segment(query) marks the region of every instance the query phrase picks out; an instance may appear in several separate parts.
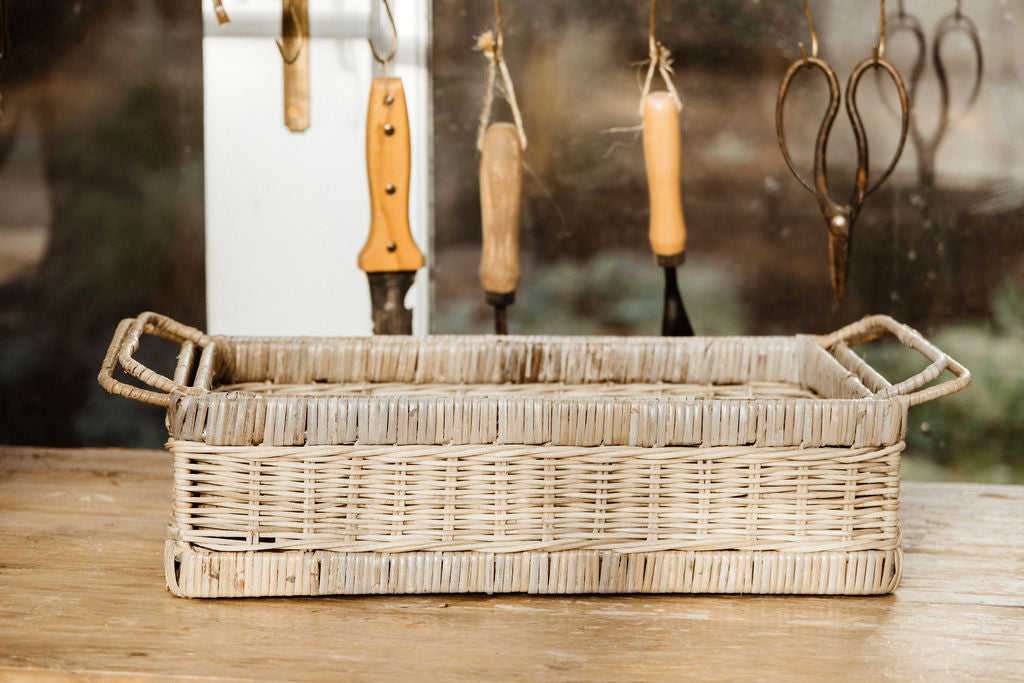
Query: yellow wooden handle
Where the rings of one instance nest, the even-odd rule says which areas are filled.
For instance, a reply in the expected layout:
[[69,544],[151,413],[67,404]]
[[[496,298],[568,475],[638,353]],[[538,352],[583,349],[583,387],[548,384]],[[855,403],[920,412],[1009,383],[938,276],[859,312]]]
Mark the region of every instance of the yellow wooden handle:
[[368,238],[358,257],[359,268],[367,272],[415,271],[424,265],[424,258],[412,238],[408,215],[410,167],[410,139],[407,109],[401,80],[396,78],[375,78],[372,83],[367,118],[367,166],[371,211],[371,224]]
[[494,123],[489,126],[484,135],[479,174],[482,222],[482,255],[479,270],[480,280],[486,293],[510,294],[516,290],[520,275],[518,255],[518,235],[522,178],[522,153],[519,136],[515,126],[509,123]]
[[660,257],[680,257],[686,248],[686,230],[682,209],[680,185],[681,171],[681,147],[678,111],[673,98],[666,92],[656,92],[646,96],[644,103],[643,122],[643,144],[650,199],[650,214],[649,237],[653,252]]

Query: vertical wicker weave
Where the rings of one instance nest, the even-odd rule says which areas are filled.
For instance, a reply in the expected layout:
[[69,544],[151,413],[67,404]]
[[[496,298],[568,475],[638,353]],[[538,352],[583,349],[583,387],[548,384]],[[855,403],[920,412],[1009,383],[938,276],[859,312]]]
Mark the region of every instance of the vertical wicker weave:
[[[969,372],[910,328],[883,316],[872,316],[827,336],[702,338],[502,337],[250,338],[212,337],[152,312],[120,323],[101,369],[100,383],[113,393],[166,407],[174,469],[173,513],[166,554],[167,585],[177,596],[204,597],[439,592],[517,592],[550,593],[659,592],[874,594],[893,591],[900,577],[899,466],[909,406],[957,391],[969,383]],[[932,361],[920,374],[892,386],[848,347],[889,332]],[[133,358],[145,333],[182,343],[177,366],[170,379],[145,367]],[[113,377],[118,365],[151,389],[129,385]],[[948,369],[955,378],[931,386]]]

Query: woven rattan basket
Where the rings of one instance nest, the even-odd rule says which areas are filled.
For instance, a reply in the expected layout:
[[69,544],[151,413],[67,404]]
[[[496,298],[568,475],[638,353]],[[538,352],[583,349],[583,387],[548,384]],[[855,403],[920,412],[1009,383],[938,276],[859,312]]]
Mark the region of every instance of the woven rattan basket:
[[[899,471],[908,407],[957,391],[969,383],[969,372],[911,329],[883,316],[872,316],[827,336],[690,338],[504,337],[247,338],[210,336],[152,312],[120,323],[100,373],[100,383],[113,393],[166,407],[174,469],[173,510],[165,561],[168,587],[178,596],[207,597],[446,592],[602,593],[643,592],[873,594],[891,592],[900,580]],[[888,332],[932,361],[918,376],[892,386],[848,347]],[[145,333],[182,343],[173,379],[160,375],[133,358]],[[130,385],[114,378],[117,365],[152,389]],[[941,385],[933,383],[946,369],[955,376]]]

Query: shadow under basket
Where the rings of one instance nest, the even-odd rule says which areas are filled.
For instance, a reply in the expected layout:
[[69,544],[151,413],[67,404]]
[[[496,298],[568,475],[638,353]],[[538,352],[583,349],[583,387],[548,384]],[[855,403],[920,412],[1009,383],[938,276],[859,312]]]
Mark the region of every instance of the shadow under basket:
[[[968,371],[912,329],[884,316],[872,316],[826,336],[685,338],[463,336],[330,338],[253,338],[210,336],[158,314],[147,312],[119,324],[99,377],[109,392],[166,407],[174,472],[173,508],[165,559],[167,585],[176,596],[199,597],[415,593],[731,593],[878,594],[892,592],[900,580],[902,555],[898,513],[899,467],[909,407],[959,390],[971,381]],[[921,374],[891,385],[848,347],[890,333],[931,361]],[[147,333],[182,344],[173,378],[161,376],[132,357]],[[114,377],[117,366],[150,388],[125,383]],[[933,384],[948,369],[953,378]]]

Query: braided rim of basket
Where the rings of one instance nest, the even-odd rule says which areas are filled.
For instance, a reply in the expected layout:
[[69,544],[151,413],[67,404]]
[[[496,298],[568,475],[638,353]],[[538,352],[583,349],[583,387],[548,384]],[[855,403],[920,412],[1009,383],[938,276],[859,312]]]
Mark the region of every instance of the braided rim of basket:
[[[137,317],[122,320],[116,329],[100,370],[98,381],[108,392],[135,400],[165,407],[169,406],[172,393],[201,396],[211,391],[217,357],[215,339],[201,331],[154,312],[144,312]],[[871,315],[831,333],[817,337],[817,344],[830,353],[849,371],[858,377],[873,394],[871,398],[881,399],[899,396],[907,399],[910,405],[918,405],[959,391],[970,383],[971,375],[965,367],[926,339],[916,330],[885,315]],[[888,335],[896,337],[905,346],[924,355],[931,363],[918,374],[893,385],[849,348]],[[134,357],[145,334],[160,337],[183,345],[173,380],[137,362]],[[150,390],[123,382],[113,376],[119,365],[127,374],[155,390]],[[197,348],[201,351],[193,386],[186,385],[188,369],[192,366]],[[950,371],[955,377],[941,384],[927,386],[946,371]]]

